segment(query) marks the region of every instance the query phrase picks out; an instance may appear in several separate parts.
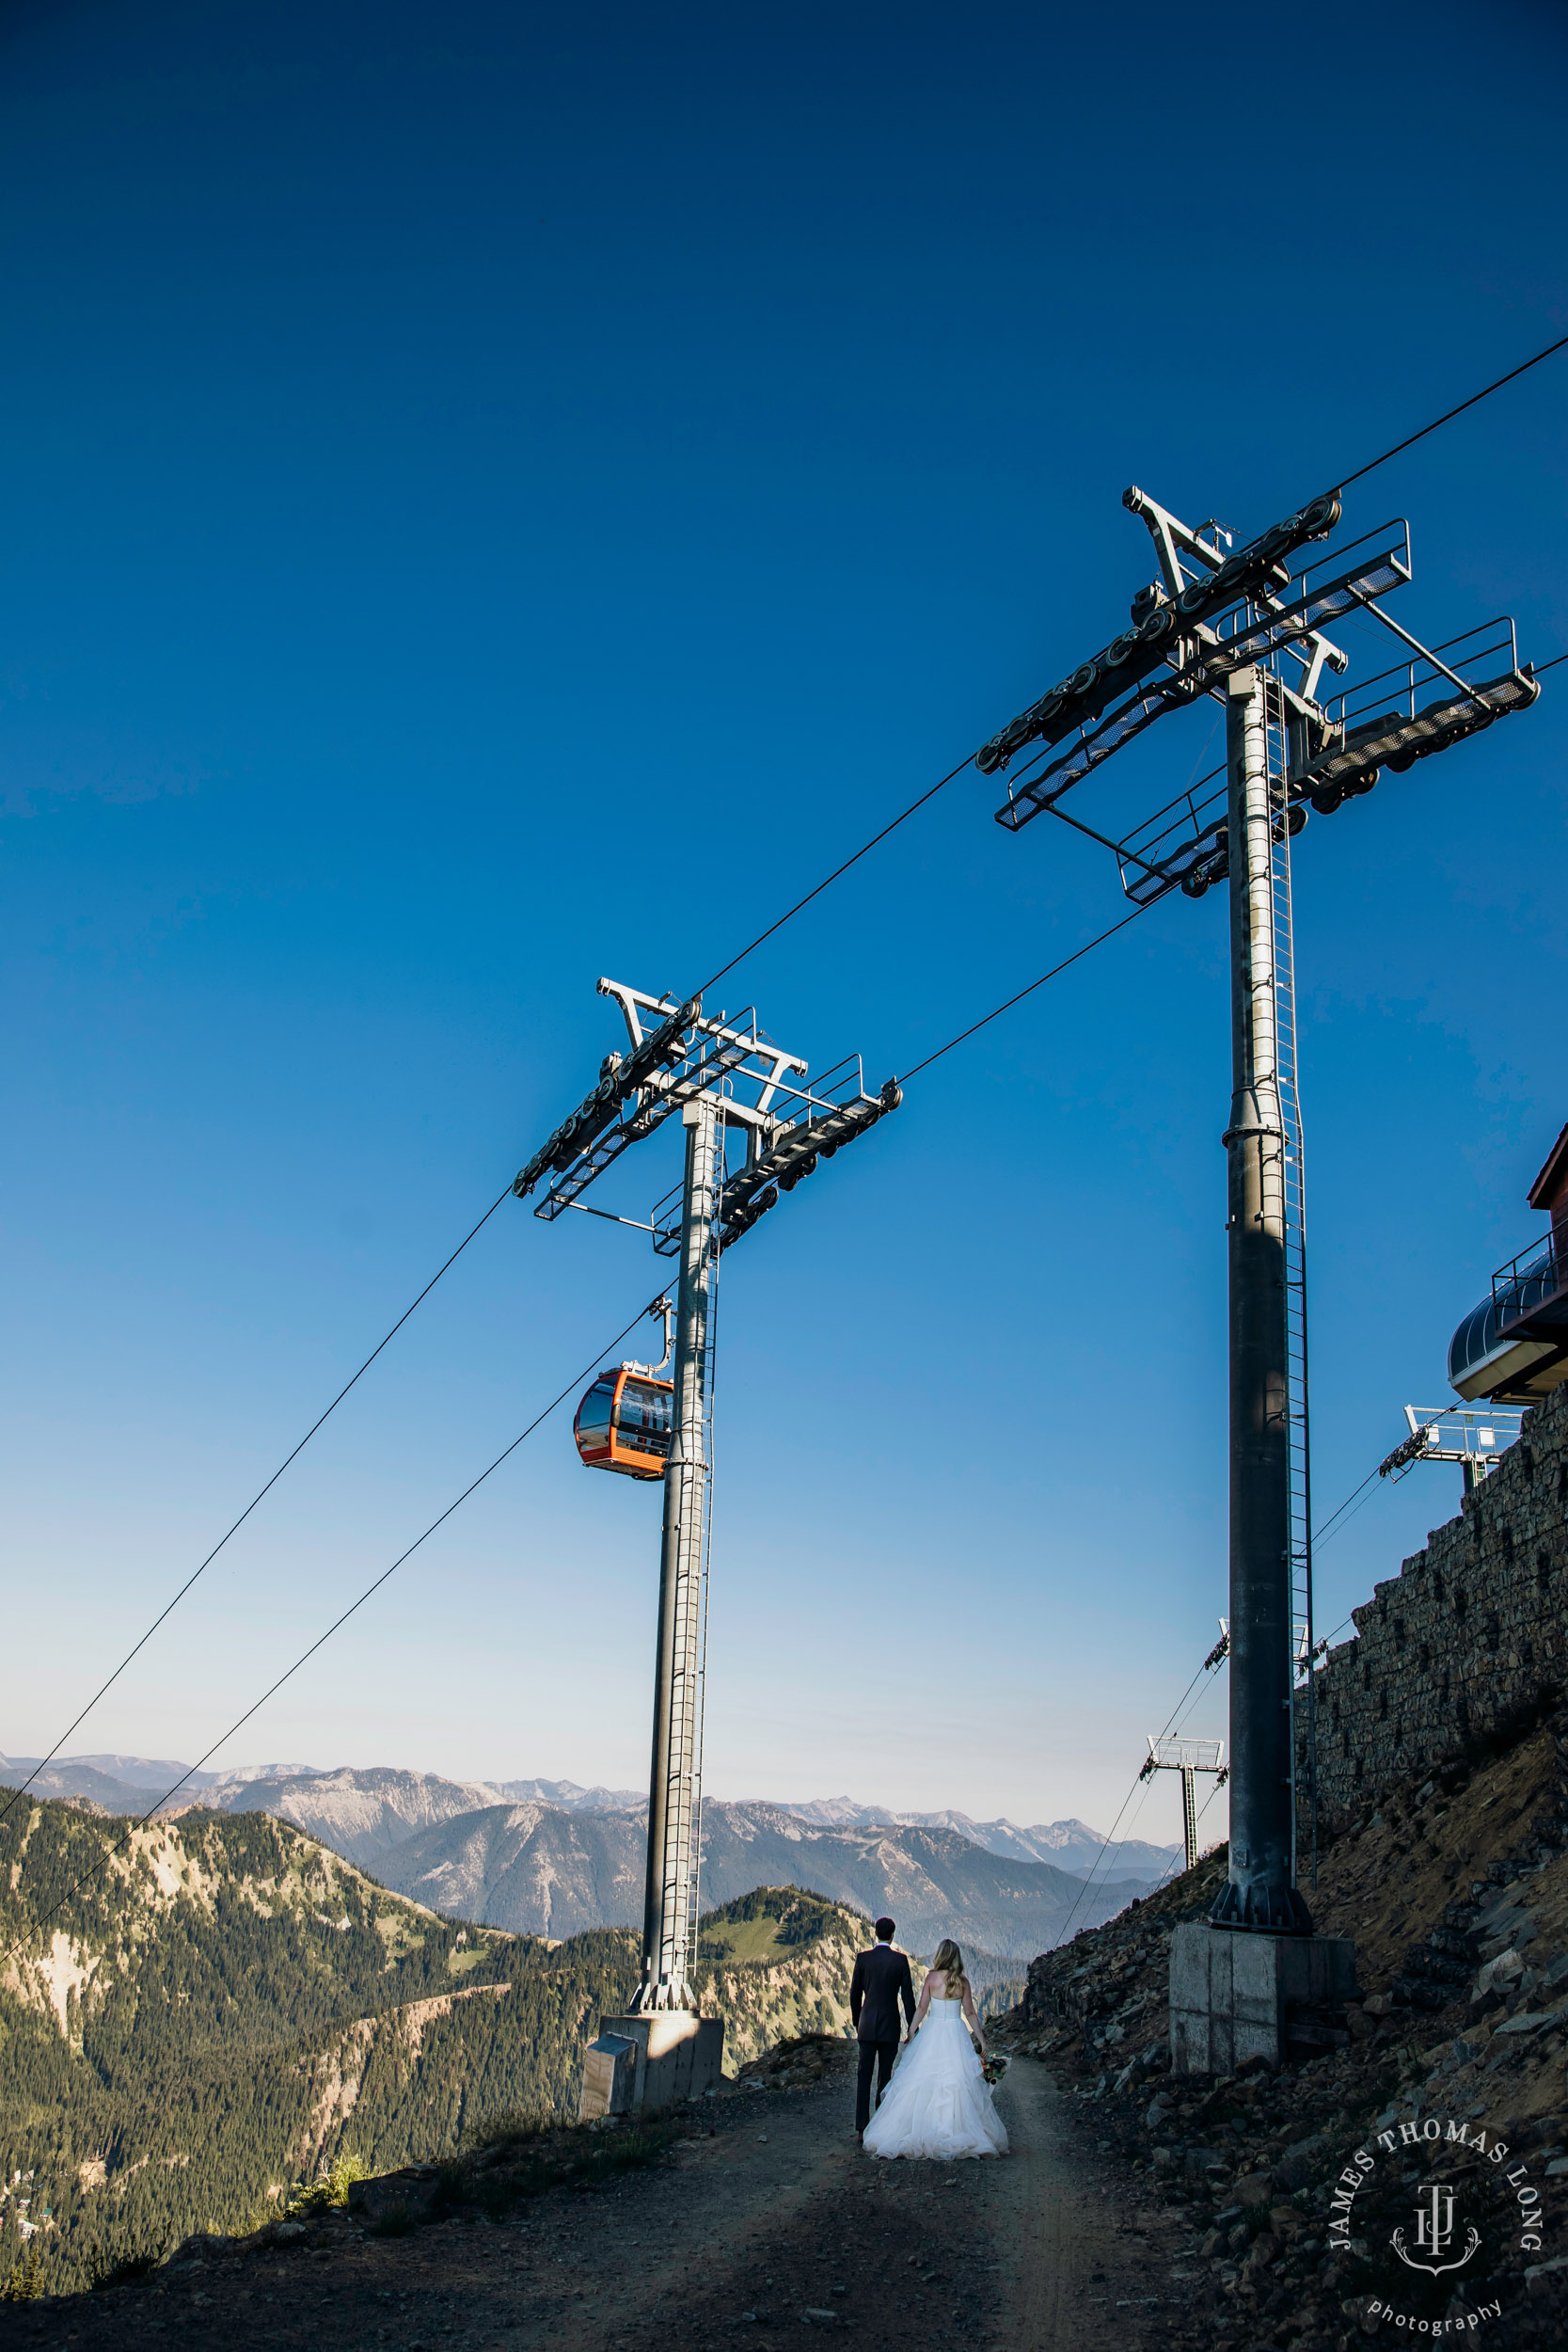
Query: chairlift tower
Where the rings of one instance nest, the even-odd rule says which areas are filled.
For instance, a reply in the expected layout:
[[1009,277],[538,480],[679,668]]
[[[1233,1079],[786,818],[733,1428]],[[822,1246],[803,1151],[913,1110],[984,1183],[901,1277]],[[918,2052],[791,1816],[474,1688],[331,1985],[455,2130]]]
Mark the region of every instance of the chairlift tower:
[[[663,1507],[641,1987],[632,2019],[606,2020],[585,2073],[584,2115],[661,2106],[691,2090],[707,2062],[694,2034],[701,1832],[701,1789],[718,1266],[721,1257],[823,1161],[866,1132],[902,1101],[895,1081],[868,1094],[859,1056],[808,1084],[806,1059],[773,1045],[754,1014],[705,1016],[700,998],[682,1001],[601,978],[598,991],[619,1004],[629,1049],[606,1056],[596,1087],[519,1172],[512,1190],[521,1200],[545,1185],[533,1214],[548,1222],[574,1209],[651,1233],[656,1250],[677,1261],[668,1422],[652,1459],[608,1444],[599,1466],[662,1477]],[[679,1114],[685,1139],[683,1182],[643,1220],[588,1204],[581,1195],[630,1148]],[[626,1365],[644,1391],[666,1387],[645,1365]],[[665,1314],[669,1360],[671,1302],[660,1296],[648,1312]],[[743,1139],[738,1166],[726,1165],[731,1137]]]
[[1182,1784],[1184,1867],[1189,1872],[1197,1862],[1196,1781],[1198,1773],[1214,1776],[1216,1788],[1225,1785],[1229,1773],[1224,1764],[1224,1743],[1215,1740],[1162,1736],[1148,1736],[1148,1756],[1140,1771],[1139,1780],[1150,1778],[1163,1769],[1179,1772]]
[[[1041,697],[975,755],[985,773],[1015,768],[997,821],[1013,832],[1048,814],[1113,852],[1126,898],[1144,907],[1180,888],[1195,899],[1228,882],[1233,1096],[1227,1123],[1229,1343],[1230,1844],[1227,1880],[1211,1915],[1214,1929],[1321,1946],[1297,1883],[1298,1826],[1305,1807],[1315,1843],[1315,1757],[1303,1136],[1296,1079],[1291,846],[1312,812],[1327,817],[1374,787],[1384,768],[1399,772],[1535,702],[1540,682],[1519,663],[1513,621],[1499,618],[1429,650],[1383,610],[1382,599],[1413,577],[1408,527],[1399,518],[1307,561],[1342,521],[1339,493],[1328,492],[1240,548],[1213,519],[1193,529],[1134,486],[1122,501],[1150,531],[1161,575],[1132,597],[1130,627]],[[1224,709],[1226,765],[1128,831],[1112,814],[1093,823],[1061,804],[1116,753],[1164,717],[1206,697]],[[1275,2061],[1282,2054],[1287,1984],[1324,1981],[1349,1961],[1329,1952],[1271,1958],[1275,2025],[1242,1988],[1263,1963],[1202,1947],[1203,1979],[1179,2029],[1176,1958],[1173,1953],[1173,2044],[1196,2071],[1239,2063],[1254,2046]],[[1324,692],[1351,665],[1325,628],[1354,612],[1369,614],[1400,644],[1399,660],[1347,691]]]

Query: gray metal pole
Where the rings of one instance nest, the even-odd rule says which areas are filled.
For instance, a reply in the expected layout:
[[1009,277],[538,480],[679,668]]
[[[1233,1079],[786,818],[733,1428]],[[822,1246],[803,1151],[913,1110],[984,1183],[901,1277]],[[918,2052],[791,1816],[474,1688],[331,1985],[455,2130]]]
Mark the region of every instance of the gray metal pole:
[[721,1112],[711,1098],[702,1097],[685,1105],[686,1152],[679,1287],[676,1309],[672,1441],[666,1468],[648,1833],[641,2011],[690,2008],[695,2004],[689,1979],[694,1958],[705,1591],[709,1469],[707,1444],[713,1298],[713,1230],[719,1187]]
[[1186,1870],[1191,1871],[1196,1866],[1197,1854],[1196,1792],[1196,1769],[1182,1766],[1180,1773],[1183,1802],[1184,1864]]
[[1311,1920],[1292,1883],[1293,1772],[1291,1749],[1291,1585],[1286,1294],[1285,1136],[1278,1074],[1271,847],[1273,828],[1262,678],[1249,666],[1229,678],[1227,706],[1233,1067],[1232,1114],[1225,1140],[1228,1156],[1229,1369],[1230,1811],[1229,1876],[1211,1914],[1217,1926],[1276,1931],[1310,1932]]

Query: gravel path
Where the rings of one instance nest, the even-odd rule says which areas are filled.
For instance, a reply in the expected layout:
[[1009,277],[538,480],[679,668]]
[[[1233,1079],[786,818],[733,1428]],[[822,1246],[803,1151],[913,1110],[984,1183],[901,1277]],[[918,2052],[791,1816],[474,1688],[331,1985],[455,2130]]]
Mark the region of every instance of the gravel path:
[[794,2339],[802,2327],[834,2328],[871,2347],[893,2336],[902,2352],[952,2352],[956,2345],[1019,2352],[1139,2352],[1169,2342],[1175,2233],[1163,2213],[1124,2213],[1074,2100],[1059,2098],[1042,2066],[1016,2058],[998,2097],[1015,2150],[1009,2159],[944,2166],[866,2158],[854,2146],[848,2058],[813,2090],[726,2092],[700,2107],[669,2163],[593,2190],[560,2190],[520,2204],[504,2222],[451,2220],[401,2238],[377,2238],[342,2225],[312,2233],[315,2243],[182,2262],[140,2285],[41,2304],[0,2306],[0,2345],[71,2346],[75,2352],[304,2352],[330,2343],[334,2352],[596,2352],[635,2344],[641,2352],[702,2352],[705,2346]]

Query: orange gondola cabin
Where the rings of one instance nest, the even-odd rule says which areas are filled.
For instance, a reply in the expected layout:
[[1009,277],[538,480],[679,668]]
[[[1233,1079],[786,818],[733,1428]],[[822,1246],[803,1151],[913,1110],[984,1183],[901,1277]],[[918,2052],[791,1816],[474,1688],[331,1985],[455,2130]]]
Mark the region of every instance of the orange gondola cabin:
[[646,1479],[662,1478],[671,1444],[673,1384],[629,1363],[601,1374],[580,1402],[574,1422],[574,1434],[581,1460],[588,1466]]

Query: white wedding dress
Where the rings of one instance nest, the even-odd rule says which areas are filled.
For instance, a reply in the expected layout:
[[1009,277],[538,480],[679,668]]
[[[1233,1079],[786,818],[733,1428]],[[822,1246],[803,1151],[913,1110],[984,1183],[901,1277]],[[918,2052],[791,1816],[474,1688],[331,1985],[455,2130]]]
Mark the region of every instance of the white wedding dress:
[[879,2156],[945,2160],[1006,2154],[1009,2146],[958,1999],[933,1997],[920,2030],[901,2049],[886,2091],[863,2136],[864,2150]]

